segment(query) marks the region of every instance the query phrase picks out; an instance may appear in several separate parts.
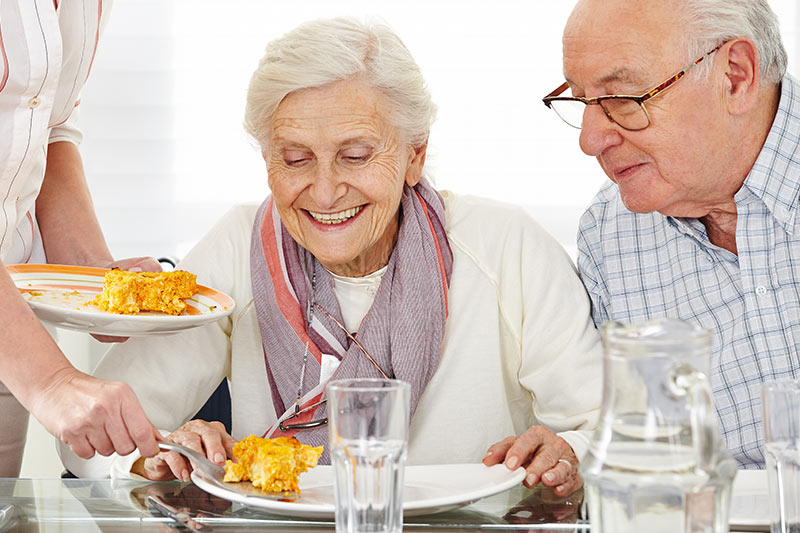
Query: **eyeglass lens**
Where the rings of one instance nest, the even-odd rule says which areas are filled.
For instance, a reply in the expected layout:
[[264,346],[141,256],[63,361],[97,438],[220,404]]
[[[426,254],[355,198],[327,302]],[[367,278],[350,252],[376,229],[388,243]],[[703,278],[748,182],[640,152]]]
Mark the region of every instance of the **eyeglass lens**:
[[[643,107],[633,99],[625,98],[609,98],[598,102],[608,116],[615,122],[624,128],[631,130],[645,129],[649,124],[649,118]],[[587,105],[580,101],[574,100],[554,100],[549,103],[551,107],[561,119],[574,128],[581,129],[584,115]]]

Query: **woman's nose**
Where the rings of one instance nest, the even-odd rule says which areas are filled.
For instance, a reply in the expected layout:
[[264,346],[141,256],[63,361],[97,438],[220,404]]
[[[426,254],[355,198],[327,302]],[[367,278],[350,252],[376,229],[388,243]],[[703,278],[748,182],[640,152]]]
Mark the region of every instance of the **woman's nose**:
[[333,165],[327,164],[320,162],[316,166],[313,178],[310,186],[309,191],[313,200],[320,209],[328,209],[334,206],[338,200],[346,194],[347,190],[347,186],[342,176]]
[[580,147],[583,152],[589,156],[596,157],[603,153],[608,147],[622,143],[622,137],[616,124],[608,118],[600,105],[587,105],[584,111],[581,131],[579,138]]

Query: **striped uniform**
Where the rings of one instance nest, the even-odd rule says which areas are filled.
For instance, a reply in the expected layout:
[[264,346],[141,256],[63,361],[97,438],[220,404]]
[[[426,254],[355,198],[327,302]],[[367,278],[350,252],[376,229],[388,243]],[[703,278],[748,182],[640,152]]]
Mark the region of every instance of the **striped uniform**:
[[[75,124],[80,92],[88,76],[94,57],[101,26],[107,17],[110,0],[0,0],[0,260],[6,264],[25,262],[44,262],[45,258],[35,213],[35,203],[44,178],[48,143],[60,141],[80,143],[81,135]],[[0,477],[14,477],[18,475],[26,436],[28,413],[0,382]]]
[[594,322],[599,325],[609,319],[630,322],[672,316],[694,322],[712,331],[711,382],[720,425],[728,446],[742,468],[764,468],[760,386],[764,380],[800,377],[797,348],[800,341],[800,221],[798,205],[800,185],[800,84],[787,74],[782,83],[779,108],[763,148],[740,190],[736,193],[737,219],[736,239],[738,256],[711,243],[700,220],[668,217],[658,213],[638,214],[628,211],[621,202],[616,184],[605,184],[581,219],[578,240],[578,267],[583,280],[592,298]]
[[75,124],[81,89],[89,74],[94,57],[101,25],[107,17],[110,0],[3,0],[0,4],[0,259],[6,264],[33,261],[45,262],[35,217],[35,202],[44,177],[48,143],[59,141],[81,142],[81,135]]

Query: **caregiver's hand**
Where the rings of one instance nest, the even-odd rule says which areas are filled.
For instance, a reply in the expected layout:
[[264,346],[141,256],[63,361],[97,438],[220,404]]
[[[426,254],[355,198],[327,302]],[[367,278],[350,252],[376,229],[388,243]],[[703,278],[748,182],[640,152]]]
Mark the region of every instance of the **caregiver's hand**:
[[69,366],[53,374],[46,387],[37,394],[30,407],[31,412],[47,430],[68,445],[77,456],[86,459],[91,458],[96,451],[105,457],[115,452],[125,456],[138,448],[143,456],[152,456],[158,452],[156,440],[161,438],[144,413],[132,389],[126,383],[97,379]]
[[524,484],[531,489],[540,481],[560,496],[568,495],[582,487],[583,481],[578,472],[578,460],[569,444],[563,439],[551,431],[541,426],[533,426],[520,435],[509,437],[491,446],[482,462],[488,466],[504,462],[509,469],[513,470],[521,466],[525,467],[527,473]]
[[[205,455],[212,462],[222,465],[228,457],[232,456],[233,447],[236,442],[225,430],[224,425],[219,422],[208,422],[201,420],[193,420],[186,423],[178,429],[167,436],[164,440],[183,445]],[[139,460],[132,466],[131,472],[137,474],[154,481],[162,481],[176,478],[182,481],[190,481],[191,463],[182,455],[173,451],[162,451],[153,457]]]

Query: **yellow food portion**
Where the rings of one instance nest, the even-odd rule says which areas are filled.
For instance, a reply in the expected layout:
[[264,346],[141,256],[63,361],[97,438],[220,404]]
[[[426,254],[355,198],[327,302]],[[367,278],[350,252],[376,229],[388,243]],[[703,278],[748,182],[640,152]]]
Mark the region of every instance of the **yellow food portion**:
[[135,314],[141,311],[158,311],[173,315],[179,315],[186,309],[187,305],[183,300],[192,296],[197,292],[196,275],[185,271],[161,272],[132,272],[116,269],[105,273],[102,292],[94,299],[93,303],[103,310],[111,313],[122,314]]
[[316,466],[324,447],[313,447],[300,443],[295,437],[279,437],[272,439],[266,439],[250,435],[233,446],[233,456],[239,461],[235,464],[229,459],[224,466],[226,471],[223,481],[228,482],[250,481],[264,492],[296,491],[299,495],[298,479],[300,474]]

